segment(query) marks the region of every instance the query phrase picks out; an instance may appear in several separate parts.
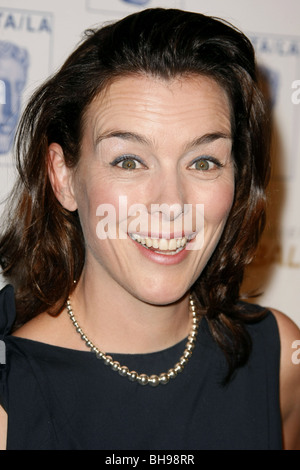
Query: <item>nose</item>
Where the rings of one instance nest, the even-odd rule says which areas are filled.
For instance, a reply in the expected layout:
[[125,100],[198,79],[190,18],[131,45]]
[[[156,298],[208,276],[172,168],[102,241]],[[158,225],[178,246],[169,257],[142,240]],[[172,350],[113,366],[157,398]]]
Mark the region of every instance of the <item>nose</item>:
[[151,215],[155,216],[160,215],[163,221],[174,221],[184,213],[185,191],[181,176],[175,169],[173,171],[167,168],[167,171],[162,172],[157,178],[157,180],[153,194],[151,198]]

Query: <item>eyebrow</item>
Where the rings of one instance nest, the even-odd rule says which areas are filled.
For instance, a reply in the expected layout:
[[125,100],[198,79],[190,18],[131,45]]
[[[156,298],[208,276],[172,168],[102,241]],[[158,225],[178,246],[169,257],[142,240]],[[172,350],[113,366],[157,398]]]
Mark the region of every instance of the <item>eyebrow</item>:
[[[105,133],[100,135],[96,139],[96,146],[102,141],[106,139],[113,138],[118,138],[129,141],[144,144],[149,146],[153,143],[145,137],[139,134],[133,132],[123,131],[109,131]],[[201,145],[211,143],[219,139],[231,140],[231,135],[221,132],[211,132],[213,133],[208,133],[194,139],[190,142],[186,144],[186,151],[194,148]]]
[[232,135],[221,132],[215,132],[211,133],[208,133],[203,135],[203,136],[196,138],[190,142],[186,145],[186,151],[197,147],[201,145],[208,144],[220,139],[230,140],[231,142],[232,138],[231,136]]
[[136,133],[125,131],[109,131],[105,133],[100,135],[96,138],[96,145],[97,145],[101,142],[106,139],[113,138],[119,138],[124,140],[136,142],[148,145],[152,143],[145,137]]

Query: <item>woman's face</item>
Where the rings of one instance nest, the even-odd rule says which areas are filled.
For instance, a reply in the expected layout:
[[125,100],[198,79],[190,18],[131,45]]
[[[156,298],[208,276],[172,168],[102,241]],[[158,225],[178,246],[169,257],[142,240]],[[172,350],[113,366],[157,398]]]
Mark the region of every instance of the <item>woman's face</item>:
[[85,115],[81,157],[73,177],[73,193],[80,217],[86,242],[86,258],[85,271],[99,279],[107,292],[117,296],[120,290],[145,302],[153,304],[167,304],[182,298],[199,276],[213,252],[219,240],[232,205],[234,193],[234,167],[232,157],[230,106],[226,94],[214,80],[204,77],[195,77],[166,80],[141,75],[120,78],[112,84],[92,102]]

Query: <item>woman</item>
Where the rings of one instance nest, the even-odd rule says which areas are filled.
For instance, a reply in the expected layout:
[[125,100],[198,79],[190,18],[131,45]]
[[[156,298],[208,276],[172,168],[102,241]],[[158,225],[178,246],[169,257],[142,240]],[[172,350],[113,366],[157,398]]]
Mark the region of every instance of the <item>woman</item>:
[[[291,345],[300,331],[285,315],[241,302],[239,292],[245,265],[251,261],[264,224],[266,187],[269,171],[267,111],[257,84],[253,47],[242,33],[219,20],[179,10],[152,9],[136,13],[116,23],[90,33],[54,76],[34,94],[21,121],[16,145],[20,175],[1,239],[0,254],[3,271],[12,284],[2,291],[1,333],[6,346],[6,362],[1,371],[1,416],[2,448],[13,449],[278,449],[299,447],[299,374],[290,357]],[[279,402],[279,359],[281,364]]]

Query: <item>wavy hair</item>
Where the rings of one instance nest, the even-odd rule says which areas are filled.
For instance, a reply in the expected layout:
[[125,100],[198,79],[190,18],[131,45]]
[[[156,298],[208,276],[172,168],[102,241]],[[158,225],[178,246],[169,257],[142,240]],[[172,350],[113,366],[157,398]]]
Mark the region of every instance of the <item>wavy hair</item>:
[[245,267],[252,259],[265,223],[265,190],[269,176],[269,120],[266,106],[258,84],[254,50],[248,38],[233,26],[219,19],[185,11],[158,8],[145,10],[95,30],[89,30],[77,48],[66,61],[63,66],[36,91],[29,102],[21,119],[15,142],[17,165],[19,175],[10,203],[0,241],[0,257],[3,273],[16,288],[17,326],[46,310],[55,316],[64,308],[67,298],[74,288],[73,279],[79,279],[85,260],[85,244],[77,212],[69,212],[62,207],[55,197],[48,177],[47,166],[48,147],[53,142],[59,143],[63,149],[67,166],[75,168],[79,160],[85,113],[93,98],[115,79],[132,74],[142,74],[169,79],[180,76],[194,75],[212,77],[227,93],[231,107],[231,121],[233,140],[233,156],[235,164],[235,199],[221,239],[206,267],[193,287],[202,311],[206,316],[213,336],[227,357],[230,374],[247,360],[252,346],[244,323],[250,320],[238,298]]

